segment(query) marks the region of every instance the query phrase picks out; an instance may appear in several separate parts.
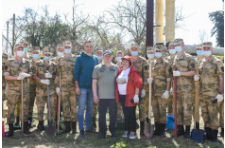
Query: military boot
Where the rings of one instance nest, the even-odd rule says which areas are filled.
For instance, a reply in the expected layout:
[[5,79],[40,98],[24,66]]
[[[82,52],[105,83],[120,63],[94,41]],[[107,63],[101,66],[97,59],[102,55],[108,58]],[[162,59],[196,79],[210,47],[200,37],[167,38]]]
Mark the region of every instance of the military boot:
[[160,124],[158,125],[159,127],[159,135],[162,137],[166,137],[165,130],[166,124]]
[[40,132],[44,130],[45,130],[44,123],[43,121],[39,121],[39,123],[37,127],[38,131]]
[[218,130],[212,130],[211,137],[211,141],[214,142],[218,142],[217,139]]
[[28,122],[24,122],[24,129],[23,133],[26,134],[31,134],[31,132],[29,130],[28,126]]
[[184,137],[186,138],[190,138],[190,126],[186,126],[186,129]]
[[67,133],[71,131],[70,125],[70,121],[66,121],[64,122],[65,128],[62,132],[62,134],[63,134]]
[[75,134],[77,133],[76,128],[76,122],[72,122],[71,125],[72,129],[72,133]]
[[142,121],[140,121],[140,136],[144,136],[144,122]]
[[18,115],[16,118],[16,121],[14,125],[13,126],[13,130],[17,130],[21,129],[21,126],[19,125],[20,119]]
[[12,123],[7,125],[9,125],[9,131],[7,132],[5,132],[5,137],[9,137],[13,136],[13,124]]

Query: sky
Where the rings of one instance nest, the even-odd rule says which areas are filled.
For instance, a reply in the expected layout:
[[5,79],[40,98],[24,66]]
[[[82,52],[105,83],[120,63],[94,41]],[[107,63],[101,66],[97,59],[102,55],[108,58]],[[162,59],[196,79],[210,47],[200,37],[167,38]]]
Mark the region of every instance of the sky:
[[[210,12],[212,12],[223,9],[223,5],[222,0],[176,0],[175,4],[176,10],[182,10],[182,14],[185,16],[189,16],[182,22],[178,23],[180,27],[175,29],[175,38],[183,38],[185,43],[189,45],[194,44],[200,44],[200,39],[199,35],[201,31],[206,33],[205,41],[212,41],[214,46],[216,46],[216,37],[211,37],[211,29],[213,28],[213,24],[210,20],[208,16]],[[16,16],[23,16],[25,8],[31,8],[35,10],[40,10],[47,5],[50,14],[52,17],[55,13],[62,14],[68,14],[72,17],[73,0],[2,0],[2,19],[1,26],[3,34],[6,34],[6,21],[12,17],[14,12]],[[92,18],[102,14],[104,10],[110,9],[113,5],[117,5],[120,0],[75,0],[76,5],[79,5],[77,12],[81,11],[85,14],[89,14]]]

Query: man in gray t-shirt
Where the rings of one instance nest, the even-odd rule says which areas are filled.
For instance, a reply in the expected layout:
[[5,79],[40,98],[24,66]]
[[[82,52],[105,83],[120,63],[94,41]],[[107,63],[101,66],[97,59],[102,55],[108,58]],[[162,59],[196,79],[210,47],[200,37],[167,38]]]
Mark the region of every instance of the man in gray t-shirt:
[[95,66],[92,75],[92,86],[94,102],[99,105],[99,122],[100,134],[100,138],[105,138],[107,129],[106,124],[106,116],[107,108],[109,108],[110,122],[109,129],[112,135],[112,137],[117,137],[117,135],[115,131],[116,118],[117,112],[117,105],[115,101],[115,80],[119,70],[118,66],[112,63],[112,59],[113,59],[112,53],[110,50],[106,50],[103,54],[103,63],[99,64]]

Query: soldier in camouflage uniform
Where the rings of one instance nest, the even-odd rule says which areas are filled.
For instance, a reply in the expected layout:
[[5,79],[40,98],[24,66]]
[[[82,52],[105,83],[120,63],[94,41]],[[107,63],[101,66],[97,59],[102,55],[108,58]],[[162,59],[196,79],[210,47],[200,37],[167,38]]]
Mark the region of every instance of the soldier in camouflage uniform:
[[[193,77],[196,73],[197,65],[197,61],[190,55],[184,52],[184,44],[183,39],[175,39],[174,42],[175,47],[177,54],[174,59],[173,66],[173,76],[177,76],[177,84],[173,84],[178,86],[177,87],[177,136],[184,135],[185,138],[190,138],[190,128],[192,117],[192,108],[193,104],[192,103],[193,99],[194,87],[194,82]],[[184,134],[184,129],[183,125],[186,125],[186,130]],[[175,66],[177,70],[175,72]]]
[[[77,115],[75,87],[74,79],[73,77],[75,61],[76,61],[76,56],[71,53],[72,45],[73,44],[69,41],[65,41],[63,44],[64,50],[64,57],[60,57],[57,61],[57,77],[55,81],[56,86],[57,84],[56,91],[58,95],[61,95],[61,102],[63,109],[63,114],[65,127],[66,127],[63,133],[67,133],[71,131],[70,124],[71,122],[73,134],[74,133],[76,133],[76,127]],[[61,79],[61,86],[61,90],[59,84],[59,79]],[[60,77],[60,72],[61,74],[61,78]]]
[[38,111],[38,117],[39,123],[37,127],[38,130],[40,131],[44,130],[43,114],[44,112],[45,102],[48,106],[48,98],[47,85],[49,85],[50,104],[51,110],[51,122],[53,122],[54,116],[53,117],[55,106],[56,101],[55,94],[55,88],[54,81],[57,71],[57,65],[52,61],[50,61],[52,53],[50,52],[49,48],[45,48],[44,47],[43,52],[44,59],[37,62],[35,64],[33,71],[34,79],[35,79],[37,83],[36,90],[36,103]]
[[[37,126],[33,124],[32,121],[33,114],[33,110],[36,94],[36,81],[33,76],[30,80],[29,78],[29,91],[30,89],[29,93],[30,97],[29,102],[28,119],[28,127],[33,127]],[[40,47],[36,46],[31,49],[32,50],[31,53],[31,57],[32,57],[30,61],[31,69],[33,72],[34,70],[35,63],[39,61],[40,59]]]
[[201,87],[200,92],[201,93],[200,104],[202,108],[202,114],[205,125],[206,139],[216,142],[217,140],[217,135],[219,126],[218,115],[219,107],[220,103],[223,103],[224,75],[224,65],[222,61],[212,55],[213,48],[212,47],[212,43],[210,42],[206,42],[202,44],[203,48],[203,53],[205,57],[200,64],[199,68],[200,72],[200,83]]
[[[25,79],[27,73],[32,74],[31,71],[29,61],[28,61],[23,58],[24,54],[23,47],[21,44],[15,46],[14,52],[16,56],[13,58],[8,60],[5,65],[4,75],[6,80],[7,80],[8,86],[7,102],[8,110],[7,122],[9,125],[9,132],[5,132],[7,137],[13,136],[13,123],[15,119],[14,114],[15,108],[17,103],[21,98],[21,90],[23,89],[23,99],[24,107],[23,105],[24,125],[24,133],[26,134],[30,134],[30,132],[28,128],[28,108],[29,90],[29,86],[27,78]],[[22,80],[23,82],[23,88],[20,88],[22,87],[21,82]]]
[[[172,40],[169,44],[168,49],[170,55],[166,57],[165,57],[168,61],[171,67],[172,67],[175,55],[176,55],[176,52],[175,47],[173,42]],[[173,85],[171,80],[170,98],[169,96],[169,99],[167,101],[168,114],[170,114],[170,116],[173,112]]]
[[152,100],[152,104],[154,116],[155,124],[156,129],[154,134],[156,135],[165,136],[165,127],[167,122],[166,113],[167,100],[169,97],[169,93],[171,82],[171,77],[172,69],[169,63],[166,59],[162,58],[162,55],[165,47],[161,45],[156,45],[155,48],[155,56],[156,58],[153,63],[152,72],[152,79],[149,83],[152,81],[152,85],[153,91],[152,96],[154,96]]
[[[6,101],[5,87],[6,89],[6,81],[4,77],[4,72],[5,68],[4,70],[6,62],[8,59],[8,54],[4,52],[2,54],[2,104],[5,99]],[[2,108],[3,110],[3,107]]]
[[142,100],[138,106],[139,110],[139,114],[140,126],[141,130],[140,131],[140,135],[143,136],[144,134],[144,123],[146,119],[145,108],[145,94],[146,96],[145,88],[146,84],[147,86],[148,71],[148,67],[147,60],[143,57],[139,56],[138,53],[140,49],[138,45],[136,44],[132,44],[131,47],[130,51],[131,53],[131,57],[132,63],[131,67],[133,67],[138,73],[139,71],[139,76],[141,77],[143,81],[143,85],[144,85],[142,90],[141,93]]

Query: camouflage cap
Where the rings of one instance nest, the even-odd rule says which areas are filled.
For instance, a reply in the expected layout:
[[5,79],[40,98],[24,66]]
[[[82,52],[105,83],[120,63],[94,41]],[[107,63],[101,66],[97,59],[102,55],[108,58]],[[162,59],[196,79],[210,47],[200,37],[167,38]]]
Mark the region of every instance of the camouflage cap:
[[196,45],[196,50],[200,49],[201,51],[202,49],[202,45],[200,44],[198,45]]
[[63,48],[64,46],[62,44],[58,44],[56,48],[58,51],[59,48]]
[[23,47],[23,44],[21,42],[20,44],[16,44],[14,50],[20,47],[24,48]]
[[170,41],[168,47],[173,46],[174,46],[174,41]]
[[63,47],[70,46],[68,47],[72,47],[72,43],[70,41],[67,41],[63,42]]
[[122,54],[123,57],[123,52],[122,51],[118,51],[116,54],[116,55],[121,54]]
[[50,48],[46,47],[43,49],[43,54],[52,54]]
[[184,43],[183,39],[179,38],[174,40],[174,45],[177,45],[184,44]]
[[34,52],[40,52],[40,47],[39,46],[35,46],[31,48],[31,53]]
[[131,46],[131,48],[134,47],[138,49],[140,49],[139,45],[135,43],[132,43]]
[[22,45],[27,44],[28,46],[28,42],[24,40],[23,40],[20,42]]
[[212,42],[203,42],[202,45],[203,48],[205,46],[212,47]]
[[161,52],[165,50],[165,47],[163,43],[156,43],[155,46],[155,51],[157,51]]
[[148,48],[147,46],[147,52],[154,52],[154,47],[153,46],[149,46]]

